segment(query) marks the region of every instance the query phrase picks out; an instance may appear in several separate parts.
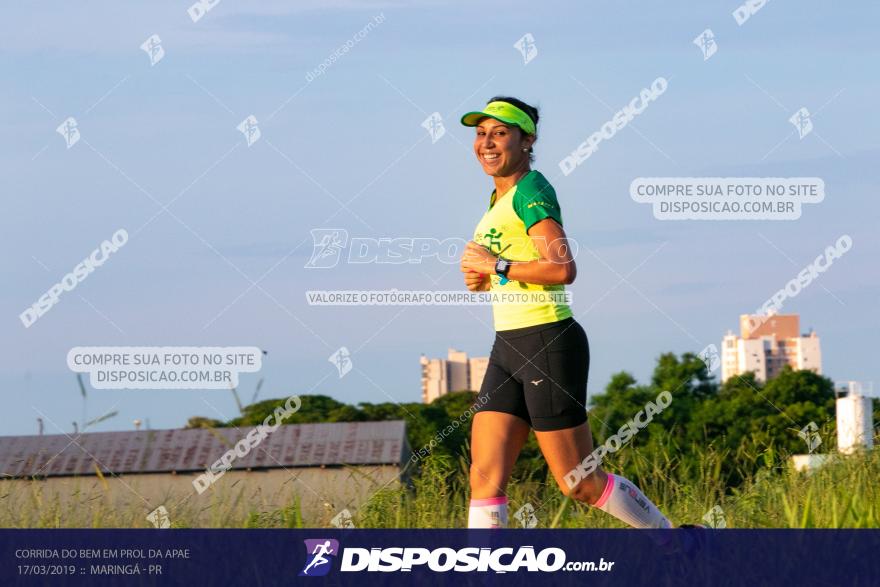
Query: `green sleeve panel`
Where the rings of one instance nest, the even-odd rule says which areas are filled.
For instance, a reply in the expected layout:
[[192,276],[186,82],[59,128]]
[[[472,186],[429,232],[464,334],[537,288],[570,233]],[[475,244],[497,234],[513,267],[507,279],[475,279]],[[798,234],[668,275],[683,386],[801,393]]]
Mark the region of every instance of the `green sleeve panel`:
[[553,187],[540,172],[533,171],[521,179],[517,186],[512,203],[514,209],[519,218],[524,222],[526,232],[536,223],[550,217],[562,226],[561,210]]

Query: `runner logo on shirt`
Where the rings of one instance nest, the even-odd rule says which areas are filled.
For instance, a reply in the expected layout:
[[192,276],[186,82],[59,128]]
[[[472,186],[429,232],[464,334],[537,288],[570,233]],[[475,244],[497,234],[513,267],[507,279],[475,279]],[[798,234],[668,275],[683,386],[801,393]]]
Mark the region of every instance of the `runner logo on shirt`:
[[501,241],[500,237],[504,234],[499,232],[494,228],[490,228],[489,232],[484,235],[484,237],[489,239],[489,247],[490,252],[500,253],[501,249]]

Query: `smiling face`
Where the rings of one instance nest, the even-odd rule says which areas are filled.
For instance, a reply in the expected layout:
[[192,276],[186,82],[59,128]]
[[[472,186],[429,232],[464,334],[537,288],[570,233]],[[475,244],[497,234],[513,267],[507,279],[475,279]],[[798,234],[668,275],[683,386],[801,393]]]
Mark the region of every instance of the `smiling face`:
[[481,120],[476,128],[476,135],[474,143],[474,151],[486,174],[496,177],[506,177],[529,167],[529,155],[528,151],[535,139],[534,136],[523,133],[519,127],[508,125],[495,119],[487,117]]

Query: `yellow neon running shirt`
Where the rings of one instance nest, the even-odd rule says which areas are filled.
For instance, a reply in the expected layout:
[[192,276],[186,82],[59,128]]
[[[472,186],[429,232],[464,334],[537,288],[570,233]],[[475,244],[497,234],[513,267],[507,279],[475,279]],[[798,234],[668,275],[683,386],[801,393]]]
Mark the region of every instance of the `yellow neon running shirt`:
[[[561,211],[553,188],[540,172],[532,170],[520,179],[517,184],[499,199],[493,190],[488,208],[475,229],[473,240],[487,248],[493,253],[511,261],[527,262],[539,259],[541,255],[526,231],[533,225],[546,218],[552,218],[562,226]],[[494,324],[496,331],[514,329],[559,321],[572,316],[571,308],[565,303],[549,300],[532,303],[493,303]],[[564,291],[564,285],[539,285],[511,280],[504,285],[500,285],[500,277],[493,273],[491,277],[491,293],[504,293],[556,292],[561,296]]]

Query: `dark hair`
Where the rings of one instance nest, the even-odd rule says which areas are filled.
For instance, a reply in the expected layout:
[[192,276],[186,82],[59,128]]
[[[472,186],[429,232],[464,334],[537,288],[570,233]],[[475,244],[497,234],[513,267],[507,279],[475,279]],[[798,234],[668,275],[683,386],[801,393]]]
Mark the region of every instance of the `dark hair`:
[[[507,96],[495,96],[488,101],[487,103],[498,101],[505,102],[518,108],[527,114],[532,120],[537,128],[539,120],[539,113],[537,107],[532,106],[516,98]],[[534,161],[535,157],[533,147],[530,147],[529,152],[529,160]]]

